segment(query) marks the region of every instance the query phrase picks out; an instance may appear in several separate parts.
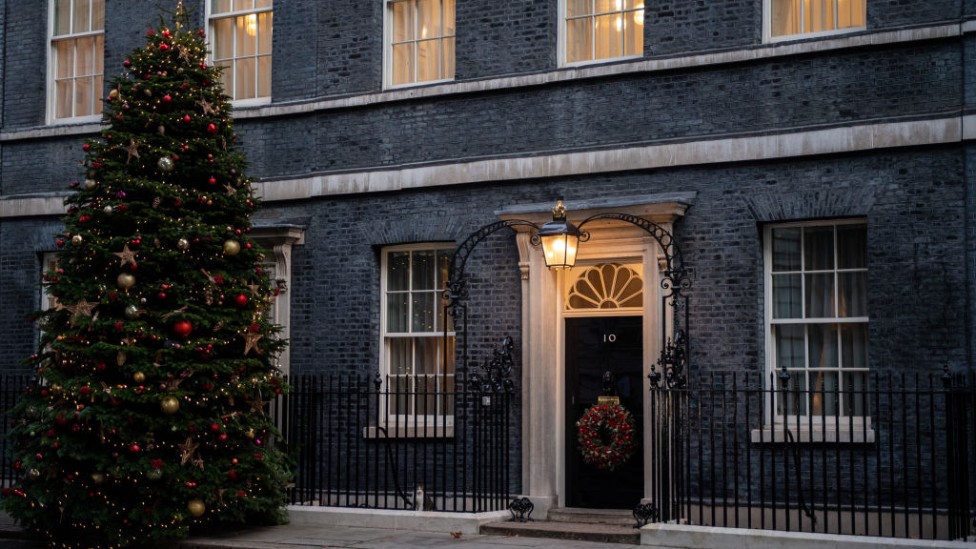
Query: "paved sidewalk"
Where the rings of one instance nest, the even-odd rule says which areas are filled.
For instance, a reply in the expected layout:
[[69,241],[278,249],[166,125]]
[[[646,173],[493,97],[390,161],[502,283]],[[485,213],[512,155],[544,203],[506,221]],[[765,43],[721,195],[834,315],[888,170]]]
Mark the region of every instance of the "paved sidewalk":
[[[642,546],[554,539],[466,534],[452,534],[448,532],[422,532],[370,527],[289,525],[235,529],[205,534],[170,544],[171,549],[425,549],[485,549],[489,548],[526,549],[634,549]],[[6,514],[0,513],[0,549],[43,549],[41,544],[27,538]]]

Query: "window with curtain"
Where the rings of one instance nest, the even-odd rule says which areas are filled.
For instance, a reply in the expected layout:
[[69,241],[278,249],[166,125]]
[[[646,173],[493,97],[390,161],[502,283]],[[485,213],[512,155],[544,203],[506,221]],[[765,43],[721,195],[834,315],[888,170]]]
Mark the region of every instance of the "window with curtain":
[[455,0],[387,0],[387,82],[390,87],[453,79],[455,72]]
[[565,46],[564,59],[566,64],[583,63],[618,58],[641,56],[643,52],[644,12],[644,0],[563,0],[564,10],[564,22],[563,33]]
[[271,98],[271,77],[273,21],[272,0],[211,0],[209,17],[212,58],[215,65],[222,68],[222,81],[225,91],[234,100],[255,100]]
[[765,231],[767,326],[770,342],[768,360],[772,373],[777,374],[784,368],[790,375],[788,383],[778,389],[789,389],[790,398],[778,397],[777,414],[791,416],[864,416],[868,409],[868,393],[867,231],[863,221],[839,221],[832,223],[796,224],[767,227]]
[[864,28],[866,24],[866,0],[767,0],[768,11],[770,20],[770,36],[774,38],[813,34]]
[[104,23],[105,9],[104,0],[53,0],[51,35],[52,87],[51,120],[99,116],[102,111],[101,97],[103,84],[104,48]]
[[[381,284],[383,299],[381,304],[382,348],[381,375],[390,394],[387,404],[387,415],[406,416],[452,416],[454,408],[454,363],[455,337],[453,323],[444,310],[446,302],[444,297],[451,258],[454,252],[453,245],[428,244],[391,247],[383,250]],[[444,320],[448,322],[445,336]]]

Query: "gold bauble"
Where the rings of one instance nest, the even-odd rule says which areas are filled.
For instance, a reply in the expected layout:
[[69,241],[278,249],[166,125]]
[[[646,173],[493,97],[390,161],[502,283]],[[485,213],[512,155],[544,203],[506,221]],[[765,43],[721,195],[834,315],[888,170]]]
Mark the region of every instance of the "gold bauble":
[[251,439],[255,438],[256,434],[255,430],[253,428],[249,428],[245,433],[245,436],[250,439]]
[[90,190],[94,189],[97,185],[97,181],[95,181],[95,180],[90,178],[85,180],[84,187],[85,189]]
[[180,405],[179,401],[176,397],[168,396],[163,398],[160,404],[161,409],[164,414],[171,415],[175,413],[179,410]]
[[90,475],[92,482],[96,485],[100,485],[104,483],[105,479],[105,474],[98,472],[94,472]]
[[71,240],[72,244],[76,246],[80,246],[83,242],[83,238],[80,234],[76,234],[72,236]]
[[223,254],[230,256],[235,256],[240,252],[241,248],[240,243],[235,240],[226,240],[223,245]]
[[140,372],[135,372],[133,375],[133,380],[136,384],[137,383],[141,384],[145,382],[146,378],[145,374],[143,372],[139,371]]
[[41,474],[39,470],[35,468],[33,468],[28,471],[28,475],[30,479],[35,479],[39,478]]
[[135,285],[136,281],[135,277],[128,273],[120,273],[117,278],[117,285],[120,289],[127,290],[131,289]]
[[184,238],[180,238],[177,243],[177,246],[179,250],[184,251],[188,250],[190,245],[189,241],[188,240]]
[[203,501],[199,499],[193,499],[188,502],[187,508],[191,515],[195,517],[199,517],[203,515],[206,511],[206,507]]
[[119,97],[119,93],[118,89],[112,89],[109,93],[109,98],[114,100],[118,98]]

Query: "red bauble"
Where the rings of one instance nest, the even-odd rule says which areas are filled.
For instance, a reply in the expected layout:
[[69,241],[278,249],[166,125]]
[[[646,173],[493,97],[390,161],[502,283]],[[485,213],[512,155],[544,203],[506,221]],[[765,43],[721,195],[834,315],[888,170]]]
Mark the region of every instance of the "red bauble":
[[217,132],[217,127],[215,124],[211,123],[207,125],[207,132],[210,134],[216,134]]
[[168,103],[171,102],[172,98],[171,96],[167,94],[162,99],[164,103]]
[[171,48],[170,47],[167,43],[161,43],[159,46],[159,50],[162,51],[167,51]]
[[193,325],[188,321],[182,320],[174,323],[173,326],[173,332],[181,337],[185,337],[189,336],[193,329]]
[[188,115],[184,115],[183,120],[184,122],[188,123],[192,120],[191,116],[187,114]]
[[237,305],[242,307],[248,304],[248,299],[247,295],[242,293],[243,294],[238,294],[235,298],[235,303],[236,301]]
[[217,183],[217,179],[214,177],[210,177],[209,180],[209,184],[212,185],[216,185]]

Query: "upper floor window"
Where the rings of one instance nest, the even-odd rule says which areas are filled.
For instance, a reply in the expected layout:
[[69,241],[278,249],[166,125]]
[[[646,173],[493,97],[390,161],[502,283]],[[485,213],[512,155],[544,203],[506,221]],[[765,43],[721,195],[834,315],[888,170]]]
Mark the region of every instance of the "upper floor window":
[[584,63],[619,58],[643,56],[644,12],[644,0],[563,0],[563,29],[564,50],[563,61],[567,64]]
[[796,37],[798,35],[812,35],[864,28],[866,19],[866,0],[767,0],[767,12],[769,16],[770,38]]
[[766,317],[769,368],[778,374],[784,367],[789,376],[786,402],[777,402],[777,414],[788,416],[864,416],[868,409],[867,233],[865,223],[858,221],[840,221],[831,223],[796,224],[772,226],[765,229]]
[[424,244],[392,247],[383,250],[381,284],[383,295],[381,303],[381,321],[382,353],[381,372],[388,391],[387,414],[391,416],[451,416],[453,412],[455,335],[453,325],[444,308],[444,297],[453,245]]
[[271,95],[272,38],[273,26],[272,0],[210,0],[210,22],[213,63],[222,69],[222,82],[226,93],[234,100],[267,100]]
[[51,92],[50,120],[97,117],[102,111],[101,97],[103,84],[104,46],[104,23],[105,9],[104,0],[53,0],[51,38],[51,61],[53,88]]
[[455,0],[387,0],[387,55],[386,81],[388,86],[398,86],[453,79],[455,74]]

